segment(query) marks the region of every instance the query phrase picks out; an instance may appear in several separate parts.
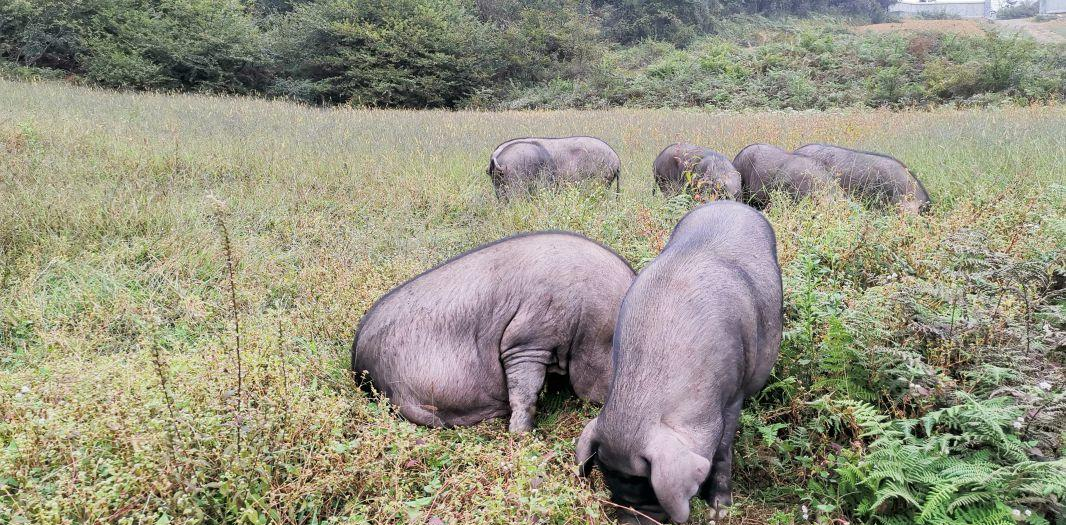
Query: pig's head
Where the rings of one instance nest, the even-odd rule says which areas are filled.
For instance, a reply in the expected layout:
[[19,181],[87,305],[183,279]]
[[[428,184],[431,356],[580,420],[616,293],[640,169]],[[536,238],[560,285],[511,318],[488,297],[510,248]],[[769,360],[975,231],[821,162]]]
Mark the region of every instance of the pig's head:
[[643,436],[627,435],[627,443],[616,446],[601,439],[596,418],[584,428],[577,445],[577,460],[583,476],[587,476],[594,465],[599,468],[611,493],[611,499],[616,504],[636,510],[640,514],[662,522],[669,520],[678,523],[686,522],[690,513],[689,501],[697,492],[710,473],[710,462],[685,446],[675,432],[662,425],[657,425]]
[[908,195],[901,199],[898,205],[899,209],[905,214],[916,216],[927,213],[930,209],[930,203],[919,199],[913,196]]
[[740,200],[741,196],[742,188],[741,176],[739,172],[735,170],[729,170],[721,179],[724,189],[725,196],[734,200]]
[[700,179],[699,184],[700,188],[705,194],[714,196],[714,200],[723,199],[739,200],[741,197],[741,178],[739,173],[734,170],[715,175],[712,179]]

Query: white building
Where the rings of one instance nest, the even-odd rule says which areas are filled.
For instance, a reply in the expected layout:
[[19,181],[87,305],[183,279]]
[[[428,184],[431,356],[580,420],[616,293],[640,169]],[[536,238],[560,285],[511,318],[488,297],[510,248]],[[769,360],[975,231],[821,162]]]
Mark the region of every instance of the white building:
[[1040,10],[1038,11],[1042,14],[1059,14],[1066,13],[1066,0],[1040,0],[1039,5]]
[[[966,18],[989,18],[999,8],[1000,0],[900,0],[890,7],[890,12],[906,15],[916,15],[920,13],[939,13]],[[1053,2],[1066,0],[1044,0]]]

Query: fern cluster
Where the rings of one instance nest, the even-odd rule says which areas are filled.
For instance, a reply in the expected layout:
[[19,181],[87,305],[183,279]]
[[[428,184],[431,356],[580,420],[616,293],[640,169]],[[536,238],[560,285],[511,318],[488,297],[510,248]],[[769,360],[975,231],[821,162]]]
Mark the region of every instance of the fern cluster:
[[[737,460],[741,477],[756,464],[762,477],[745,480],[796,502],[803,511],[793,518],[822,523],[932,524],[1066,524],[1066,459],[1062,458],[1066,433],[1066,401],[1063,344],[1066,339],[1066,295],[1061,286],[1064,259],[1062,249],[1016,257],[990,247],[997,245],[988,234],[962,228],[928,260],[908,260],[894,255],[916,240],[865,231],[825,231],[789,261],[786,307],[787,326],[776,376],[744,418]],[[1018,210],[1005,212],[1004,229],[1038,219]],[[875,242],[847,247],[848,236],[878,236]],[[800,485],[788,476],[802,475]]]
[[1019,521],[1045,525],[1052,516],[1061,516],[1061,503],[1066,497],[1066,460],[1034,461],[1027,457],[1026,444],[1010,430],[1021,410],[1008,398],[1002,397],[980,400],[960,393],[960,404],[932,412],[918,419],[897,420],[870,426],[870,435],[877,435],[860,464],[856,512],[873,522],[947,525],[1012,523]]

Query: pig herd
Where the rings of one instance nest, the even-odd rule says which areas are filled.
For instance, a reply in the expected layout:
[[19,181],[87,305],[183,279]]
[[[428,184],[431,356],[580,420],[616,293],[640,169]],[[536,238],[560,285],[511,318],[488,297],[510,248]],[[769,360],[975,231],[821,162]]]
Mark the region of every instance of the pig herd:
[[[780,191],[797,199],[806,197],[839,198],[846,195],[885,205],[899,206],[903,211],[914,214],[924,211],[930,204],[929,197],[921,183],[902,162],[886,155],[821,144],[810,144],[791,152],[766,144],[753,144],[740,151],[732,161],[716,151],[697,145],[678,143],[665,147],[653,162],[654,187],[665,194],[674,194],[689,188],[719,197],[746,202],[755,206],[765,206],[773,191]],[[506,199],[528,193],[538,187],[582,180],[599,180],[620,188],[620,160],[615,151],[602,140],[591,137],[566,137],[562,138],[524,138],[507,141],[493,150],[487,170],[499,198]]]
[[[731,503],[730,486],[733,445],[743,401],[763,388],[777,359],[782,336],[782,287],[774,231],[762,214],[737,200],[763,206],[774,190],[796,197],[847,195],[900,206],[905,212],[919,213],[930,203],[924,188],[902,163],[886,156],[825,145],[807,145],[791,153],[763,143],[745,147],[732,161],[708,148],[679,143],[665,148],[652,165],[657,188],[667,194],[693,187],[725,198],[693,209],[678,222],[662,252],[638,274],[616,252],[576,233],[552,231],[516,235],[473,249],[420,274],[381,297],[363,317],[352,346],[352,371],[386,396],[404,419],[433,428],[472,425],[490,418],[507,417],[512,433],[533,429],[536,402],[548,373],[564,375],[578,397],[604,406],[597,417],[588,422],[577,441],[576,461],[583,476],[599,468],[615,504],[626,510],[620,518],[631,523],[688,520],[692,496],[706,500],[713,519],[722,519]],[[604,142],[589,136],[555,139],[517,139],[502,144],[492,153],[488,171],[499,198],[512,198],[541,184],[594,178],[619,185],[619,156]]]

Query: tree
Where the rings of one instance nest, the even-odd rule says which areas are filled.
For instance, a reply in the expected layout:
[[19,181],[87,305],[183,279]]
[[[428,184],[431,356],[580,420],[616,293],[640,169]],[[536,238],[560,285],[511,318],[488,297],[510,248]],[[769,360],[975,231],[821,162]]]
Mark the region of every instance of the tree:
[[241,92],[253,90],[263,81],[263,57],[259,31],[239,0],[83,0],[76,2],[64,0],[0,2],[0,55],[25,65],[55,68],[81,74],[102,85],[127,88],[149,88]]
[[382,107],[454,107],[488,80],[492,37],[463,0],[321,0],[297,6],[272,32],[272,41],[279,78],[273,89],[275,93],[315,102],[342,103]]
[[605,31],[619,42],[628,43],[648,38],[683,44],[693,39],[698,33],[709,29],[712,22],[712,16],[721,12],[721,6],[717,0],[600,0],[593,5],[604,12]]

